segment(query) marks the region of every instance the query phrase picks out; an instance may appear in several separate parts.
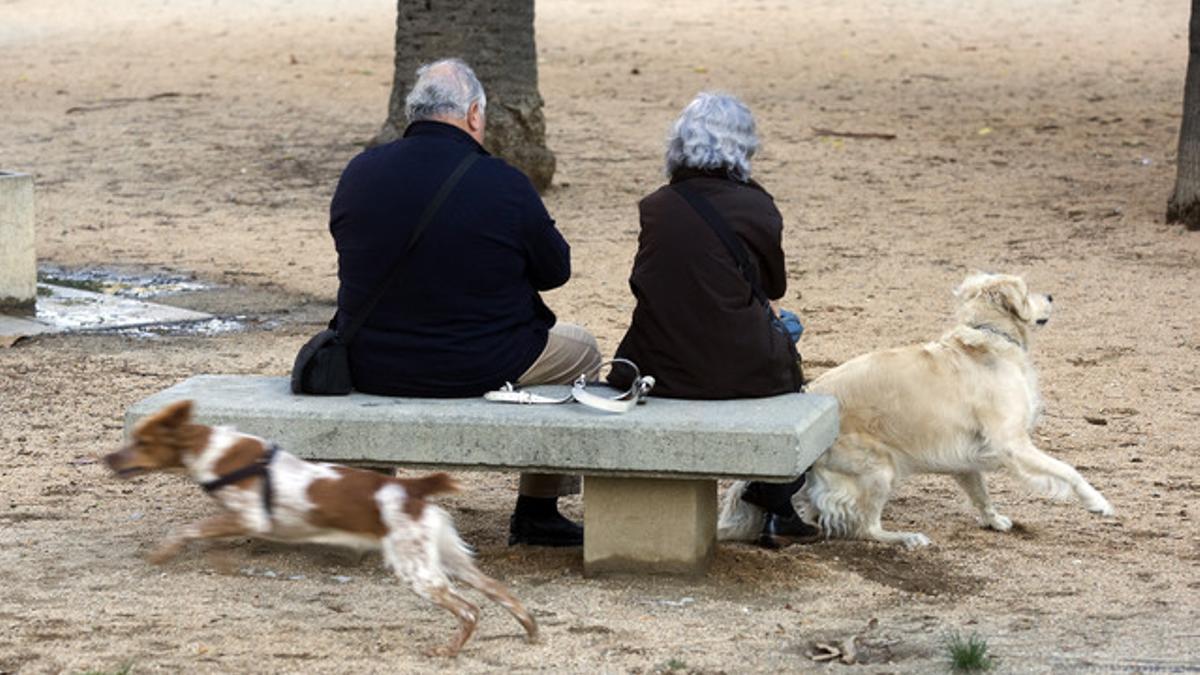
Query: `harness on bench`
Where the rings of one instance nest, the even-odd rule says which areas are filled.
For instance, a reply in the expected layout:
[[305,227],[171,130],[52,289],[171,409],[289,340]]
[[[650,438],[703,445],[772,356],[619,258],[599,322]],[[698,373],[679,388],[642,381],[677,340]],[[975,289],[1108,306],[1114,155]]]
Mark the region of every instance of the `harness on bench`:
[[269,465],[275,455],[280,449],[277,443],[272,442],[268,447],[264,455],[251,464],[207,482],[201,483],[201,487],[210,494],[229,485],[234,484],[247,478],[262,477],[262,503],[268,517],[271,517],[273,509],[273,491],[270,476]]
[[[488,392],[483,396],[490,401],[523,404],[559,404],[575,402],[606,412],[623,413],[632,409],[642,402],[655,384],[654,376],[642,376],[636,364],[627,359],[619,358],[602,363],[590,371],[580,374],[573,384],[570,393],[561,397],[555,397],[519,390],[511,383],[507,383],[499,390]],[[590,375],[598,374],[603,367],[615,364],[627,365],[634,370],[635,375],[629,389],[612,397],[601,396],[587,390],[587,383]]]

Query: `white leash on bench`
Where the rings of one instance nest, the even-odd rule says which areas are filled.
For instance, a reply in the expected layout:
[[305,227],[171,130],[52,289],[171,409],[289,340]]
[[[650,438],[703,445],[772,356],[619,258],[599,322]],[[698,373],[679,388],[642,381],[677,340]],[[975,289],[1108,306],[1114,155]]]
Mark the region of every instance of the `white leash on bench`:
[[[483,396],[490,401],[523,404],[561,404],[575,401],[589,407],[607,412],[618,413],[627,412],[643,401],[656,382],[652,376],[642,376],[639,369],[633,362],[626,359],[614,359],[601,364],[591,371],[581,374],[575,381],[569,394],[562,397],[547,396],[527,391],[520,391],[511,383],[507,383],[499,390],[488,392]],[[589,375],[598,373],[604,366],[618,363],[626,365],[634,369],[635,377],[629,389],[613,397],[605,397],[589,392],[586,388]]]

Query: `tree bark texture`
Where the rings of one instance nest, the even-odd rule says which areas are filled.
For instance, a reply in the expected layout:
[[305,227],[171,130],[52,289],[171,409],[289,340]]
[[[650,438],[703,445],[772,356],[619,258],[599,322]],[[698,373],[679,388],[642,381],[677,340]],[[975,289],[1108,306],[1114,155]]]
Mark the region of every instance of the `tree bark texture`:
[[549,186],[555,169],[555,157],[546,146],[542,99],[538,90],[537,56],[534,35],[534,0],[398,0],[394,79],[387,119],[374,143],[385,143],[401,136],[407,123],[404,111],[405,99],[415,80],[415,70],[421,64],[448,57],[460,57],[475,70],[487,93],[486,144],[488,150],[522,170],[540,192]]
[[1192,0],[1188,42],[1189,52],[1185,83],[1183,111],[1177,157],[1177,175],[1174,191],[1168,203],[1167,223],[1181,222],[1190,230],[1200,230],[1200,0]]

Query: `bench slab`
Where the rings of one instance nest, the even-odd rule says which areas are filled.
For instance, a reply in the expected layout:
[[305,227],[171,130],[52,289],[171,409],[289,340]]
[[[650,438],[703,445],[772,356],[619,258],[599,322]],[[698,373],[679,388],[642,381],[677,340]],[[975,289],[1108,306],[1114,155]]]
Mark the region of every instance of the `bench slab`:
[[489,402],[482,399],[411,399],[356,394],[332,397],[291,395],[286,377],[198,375],[134,404],[125,415],[127,433],[138,419],[176,400],[193,399],[198,423],[229,426],[276,441],[289,452],[304,458],[358,465],[395,465],[462,470],[519,471],[691,479],[736,478],[785,482],[801,474],[835,439],[839,428],[836,400],[822,395],[794,394],[766,398],[703,402],[653,398],[630,412],[619,415],[597,411],[578,404],[520,405]]

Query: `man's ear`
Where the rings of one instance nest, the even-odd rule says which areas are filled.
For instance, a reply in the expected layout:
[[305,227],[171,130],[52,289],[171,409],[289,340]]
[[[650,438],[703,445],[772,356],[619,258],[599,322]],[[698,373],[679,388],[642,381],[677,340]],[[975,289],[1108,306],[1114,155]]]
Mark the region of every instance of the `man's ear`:
[[483,109],[480,105],[478,101],[472,103],[468,109],[467,120],[467,124],[469,129],[474,132],[482,132],[485,125],[485,114]]

